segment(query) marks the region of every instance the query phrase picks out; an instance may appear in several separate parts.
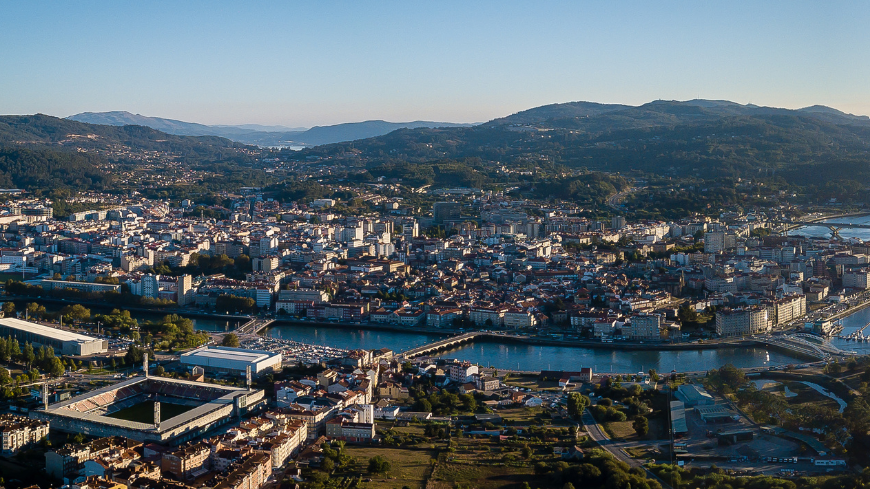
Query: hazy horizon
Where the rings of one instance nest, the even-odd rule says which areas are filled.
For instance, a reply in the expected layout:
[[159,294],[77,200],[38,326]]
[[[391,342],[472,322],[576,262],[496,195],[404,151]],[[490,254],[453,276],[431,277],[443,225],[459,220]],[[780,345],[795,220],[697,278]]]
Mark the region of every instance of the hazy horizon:
[[693,2],[588,4],[498,2],[473,4],[454,2],[421,5],[389,2],[338,5],[208,2],[131,4],[107,2],[64,4],[9,1],[0,4],[0,114],[43,113],[63,117],[83,112],[127,111],[136,114],[213,125],[259,124],[304,127],[370,120],[478,123],[546,104],[579,101],[639,105],[655,100],[719,99],[793,109],[820,104],[857,115],[870,115],[870,63],[862,62],[859,54],[870,51],[870,40],[862,33],[870,20],[870,3],[734,2],[715,4]]

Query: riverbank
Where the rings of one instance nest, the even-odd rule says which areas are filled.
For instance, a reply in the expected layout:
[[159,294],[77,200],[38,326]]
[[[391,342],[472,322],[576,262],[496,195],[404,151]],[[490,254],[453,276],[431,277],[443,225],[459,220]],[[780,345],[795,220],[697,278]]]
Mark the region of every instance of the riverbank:
[[[740,339],[708,340],[704,342],[671,343],[653,342],[605,342],[598,340],[579,339],[575,340],[494,332],[485,331],[474,338],[474,342],[491,342],[498,343],[507,342],[534,345],[571,347],[593,349],[624,351],[656,351],[701,350],[748,347],[755,346],[759,343],[751,339]],[[392,331],[406,333],[410,332],[422,334],[448,336],[471,332],[464,330],[418,327],[409,332],[408,328],[395,325],[372,323],[348,323],[277,319],[261,332],[267,334],[269,330],[280,327],[284,324],[292,326],[306,326],[342,329],[353,329],[373,331]]]
[[[758,343],[751,339],[743,340],[707,340],[703,342],[668,343],[658,342],[604,342],[599,340],[579,339],[570,339],[512,334],[508,332],[487,332],[476,337],[474,341],[497,343],[503,342],[542,346],[555,346],[601,350],[624,351],[681,351],[706,350],[728,348],[755,347]],[[266,329],[256,332],[267,337],[270,330],[286,325],[295,327],[304,326],[318,328],[332,328],[349,330],[378,331],[432,335],[445,337],[470,332],[463,329],[416,327],[412,329],[399,325],[379,323],[349,323],[345,322],[301,320],[278,316]],[[19,302],[49,303],[63,305],[80,304],[86,307],[107,311],[118,308],[134,312],[158,316],[170,314],[176,314],[184,317],[244,323],[249,321],[253,316],[214,313],[196,310],[177,308],[165,309],[122,306],[90,301],[72,301],[54,298],[40,297],[36,298],[30,297],[11,296],[3,299]]]

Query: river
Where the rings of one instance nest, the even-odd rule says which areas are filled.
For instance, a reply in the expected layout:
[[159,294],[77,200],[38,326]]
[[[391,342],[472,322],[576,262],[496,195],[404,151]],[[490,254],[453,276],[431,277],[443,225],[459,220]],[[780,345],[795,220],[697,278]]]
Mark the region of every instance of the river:
[[[844,330],[839,335],[846,336],[866,326],[870,321],[870,307],[860,310],[842,319],[841,322]],[[863,342],[849,341],[839,338],[832,338],[830,343],[844,350],[850,351],[854,351],[860,354],[870,354],[870,342]],[[870,335],[870,328],[864,330],[864,335]]]
[[[654,369],[661,372],[676,371],[705,371],[730,363],[738,367],[754,367],[783,365],[802,361],[793,357],[763,348],[731,348],[698,350],[634,351],[558,346],[526,345],[508,341],[488,340],[463,345],[456,349],[443,352],[438,356],[445,358],[453,358],[496,368],[534,371],[547,370],[576,370],[582,367],[591,367],[598,372],[632,373]],[[267,336],[344,349],[372,349],[387,348],[399,352],[436,341],[446,336],[437,334],[288,323],[280,322],[263,333]],[[191,318],[197,330],[210,331],[234,330],[237,321],[215,318]],[[844,319],[845,333],[870,321],[870,307]],[[130,314],[140,321],[159,319],[166,314],[134,311]],[[870,343],[858,343],[841,341],[844,349],[870,352]],[[55,303],[46,303],[48,310],[57,310],[61,306]],[[94,313],[109,312],[109,307],[104,311],[92,308]]]
[[[454,358],[496,368],[537,371],[553,369],[566,370],[577,370],[581,367],[591,367],[598,372],[634,373],[654,368],[659,371],[696,371],[709,370],[730,363],[738,367],[752,367],[782,365],[801,361],[792,357],[762,348],[736,348],[670,351],[627,351],[558,346],[525,345],[517,343],[488,340],[465,345],[453,350],[442,352],[439,356],[443,358]],[[374,349],[386,347],[398,352],[436,341],[444,336],[431,334],[307,325],[285,324],[270,327],[264,335],[309,343],[347,349],[361,348]]]
[[[831,238],[831,233],[829,228],[822,226],[804,226],[789,232],[789,235],[801,235],[809,237]],[[839,231],[839,235],[843,238],[858,238],[864,241],[870,241],[870,229],[854,229],[844,228]],[[870,215],[865,216],[850,217],[830,219],[825,221],[834,224],[838,223],[870,225]]]

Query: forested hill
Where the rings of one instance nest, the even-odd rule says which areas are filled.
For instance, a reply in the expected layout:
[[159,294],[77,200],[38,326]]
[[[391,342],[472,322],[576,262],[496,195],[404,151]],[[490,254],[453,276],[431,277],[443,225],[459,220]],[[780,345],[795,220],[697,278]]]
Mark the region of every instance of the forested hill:
[[181,136],[169,134],[143,126],[114,126],[83,123],[40,114],[16,116],[0,116],[0,144],[9,144],[31,146],[63,146],[87,149],[107,149],[121,144],[137,150],[170,151],[202,155],[214,153],[227,148],[242,148],[246,146],[217,136]]
[[472,128],[413,129],[399,130],[383,136],[355,142],[352,146],[342,143],[307,149],[291,156],[297,158],[316,156],[362,162],[369,168],[395,161],[420,162],[470,158],[501,164],[527,164],[535,161],[609,171],[641,170],[664,175],[710,178],[762,175],[774,173],[796,183],[817,182],[821,179],[870,179],[870,119],[818,106],[797,110],[760,107],[724,101],[693,100],[686,102],[658,101],[635,107],[579,103],[551,105],[525,111]]
[[195,137],[171,135],[142,126],[109,126],[89,124],[39,114],[19,116],[0,116],[0,186],[22,188],[31,192],[39,192],[57,189],[80,190],[102,190],[110,187],[114,179],[110,169],[118,165],[139,165],[143,163],[159,163],[169,161],[192,165],[220,161],[226,163],[243,163],[251,159],[245,154],[246,146],[218,137]]

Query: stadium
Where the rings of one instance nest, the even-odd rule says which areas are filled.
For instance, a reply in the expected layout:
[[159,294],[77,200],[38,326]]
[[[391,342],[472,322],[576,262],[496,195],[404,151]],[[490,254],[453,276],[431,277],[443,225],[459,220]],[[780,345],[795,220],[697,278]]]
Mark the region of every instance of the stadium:
[[178,444],[201,436],[213,428],[244,415],[264,402],[262,390],[254,390],[160,377],[138,377],[95,390],[49,406],[47,408],[30,411],[31,418],[49,421],[52,429],[98,437],[121,436],[144,442],[155,442],[165,444]]

